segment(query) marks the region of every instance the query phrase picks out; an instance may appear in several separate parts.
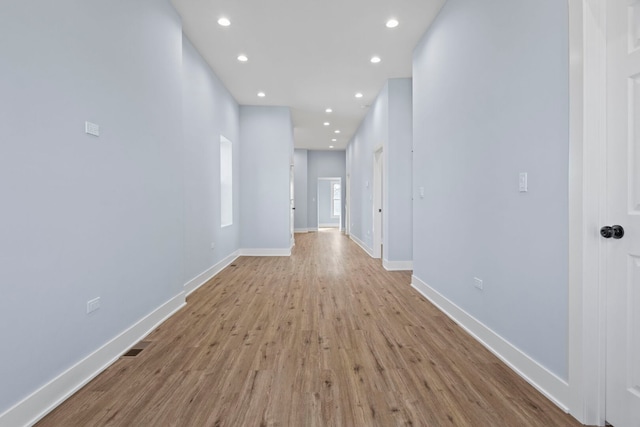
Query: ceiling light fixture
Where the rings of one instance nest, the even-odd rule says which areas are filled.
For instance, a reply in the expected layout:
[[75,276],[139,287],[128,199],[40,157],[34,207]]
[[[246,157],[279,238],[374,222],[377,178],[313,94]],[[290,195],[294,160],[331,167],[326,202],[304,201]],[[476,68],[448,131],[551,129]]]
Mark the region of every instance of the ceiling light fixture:
[[328,122],[324,122],[324,126],[328,126],[331,124]]
[[248,61],[248,57],[246,55],[242,54],[237,57],[238,61],[242,62],[246,62]]
[[339,134],[340,132],[340,130],[335,130],[334,133]]
[[389,28],[394,28],[398,26],[399,24],[398,20],[393,18],[390,18],[386,23],[386,27]]
[[381,62],[381,58],[378,56],[373,56],[370,60],[370,62],[376,64],[376,63],[380,63]]
[[330,108],[328,108],[324,111],[327,113],[331,113],[334,111]]
[[333,142],[337,142],[337,139],[333,138],[332,141]]
[[258,92],[257,96],[260,97],[264,97],[267,95],[263,92]]
[[222,17],[217,21],[219,25],[225,27],[230,26],[231,23],[229,19],[225,17]]
[[334,146],[332,145],[330,145],[329,148],[334,148]]
[[363,96],[363,94],[359,92],[355,94],[355,97],[358,98],[362,98]]

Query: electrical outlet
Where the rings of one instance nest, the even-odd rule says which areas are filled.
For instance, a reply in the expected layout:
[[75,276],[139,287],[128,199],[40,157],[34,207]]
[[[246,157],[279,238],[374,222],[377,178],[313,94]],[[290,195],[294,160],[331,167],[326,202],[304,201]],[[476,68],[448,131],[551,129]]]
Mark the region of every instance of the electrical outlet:
[[99,137],[100,135],[100,128],[98,124],[92,123],[86,120],[85,125],[85,133],[95,136]]
[[483,290],[483,280],[480,279],[476,277],[474,277],[474,286],[479,289],[482,290]]
[[97,297],[87,302],[87,314],[88,314],[97,310],[100,308],[100,297]]

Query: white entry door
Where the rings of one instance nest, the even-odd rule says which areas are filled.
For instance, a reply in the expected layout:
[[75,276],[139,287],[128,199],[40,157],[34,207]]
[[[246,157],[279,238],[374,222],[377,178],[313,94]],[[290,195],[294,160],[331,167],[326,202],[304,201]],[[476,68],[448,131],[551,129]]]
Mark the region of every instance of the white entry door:
[[624,236],[620,239],[621,230],[604,229],[613,235],[606,242],[607,259],[605,284],[607,297],[606,406],[606,420],[616,427],[640,427],[640,1],[618,0],[609,0],[607,8],[607,223],[601,226],[621,225],[624,229]]

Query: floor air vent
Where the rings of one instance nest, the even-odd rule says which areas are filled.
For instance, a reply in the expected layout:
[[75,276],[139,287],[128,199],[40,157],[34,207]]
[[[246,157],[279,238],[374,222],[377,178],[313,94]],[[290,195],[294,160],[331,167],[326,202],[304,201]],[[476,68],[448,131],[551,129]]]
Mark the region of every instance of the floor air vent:
[[151,342],[145,341],[141,341],[133,346],[130,350],[125,353],[122,357],[135,357],[147,347],[150,343]]

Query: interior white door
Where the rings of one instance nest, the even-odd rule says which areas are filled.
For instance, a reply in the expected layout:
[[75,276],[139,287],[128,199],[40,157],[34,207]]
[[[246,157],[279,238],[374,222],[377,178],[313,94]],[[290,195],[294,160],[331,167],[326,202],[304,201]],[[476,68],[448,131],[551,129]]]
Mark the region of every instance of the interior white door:
[[383,190],[382,186],[383,178],[383,149],[381,148],[374,152],[373,179],[373,258],[382,258],[382,251],[383,237],[382,232],[383,224],[382,220]]
[[294,172],[294,165],[291,165],[290,168],[290,244],[292,248],[295,243],[294,232],[295,215],[294,184],[295,175]]
[[[606,420],[616,427],[640,427],[640,421],[640,1],[610,0],[607,7],[607,224],[600,224],[606,226],[621,225],[624,229],[624,237],[616,239],[614,234],[605,244],[607,254],[606,277],[605,283],[607,296],[606,404]],[[616,230],[607,229],[611,235]]]

